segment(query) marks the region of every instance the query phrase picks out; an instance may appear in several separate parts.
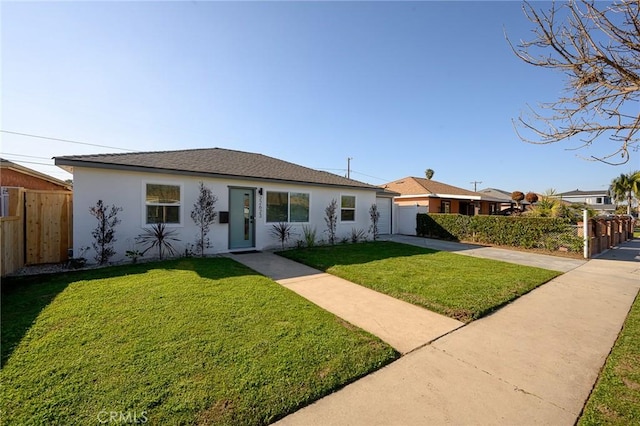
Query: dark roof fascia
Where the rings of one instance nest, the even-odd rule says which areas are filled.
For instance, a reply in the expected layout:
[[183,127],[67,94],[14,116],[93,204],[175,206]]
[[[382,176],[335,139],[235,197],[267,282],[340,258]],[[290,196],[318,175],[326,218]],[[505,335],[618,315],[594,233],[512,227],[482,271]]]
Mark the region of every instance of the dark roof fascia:
[[575,191],[570,191],[554,195],[560,197],[574,197],[595,196],[601,195],[604,196],[608,196],[609,194],[608,190],[589,190],[585,191],[577,190],[578,191],[574,190]]
[[367,186],[327,184],[294,180],[265,178],[240,175],[232,175],[216,173],[212,173],[188,171],[176,169],[165,169],[141,166],[135,166],[92,162],[73,160],[62,158],[55,158],[55,164],[59,166],[64,166],[107,169],[110,170],[116,170],[163,174],[173,174],[191,176],[228,179],[239,180],[251,180],[261,182],[271,182],[295,184],[303,184],[313,186],[352,189],[374,191],[380,189],[374,186],[367,187]]
[[383,188],[379,188],[377,191],[377,196],[382,197],[386,197],[393,198],[401,195],[400,193]]

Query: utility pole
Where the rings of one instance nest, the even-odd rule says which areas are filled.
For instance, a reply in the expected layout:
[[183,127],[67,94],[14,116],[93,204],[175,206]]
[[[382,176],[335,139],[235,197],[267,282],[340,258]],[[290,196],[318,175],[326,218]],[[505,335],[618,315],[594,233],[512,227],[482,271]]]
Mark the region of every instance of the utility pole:
[[481,184],[483,182],[481,181],[471,181],[473,182],[469,182],[474,185],[474,192],[477,192],[477,184]]
[[348,157],[347,159],[348,163],[347,174],[347,178],[351,179],[350,178],[350,163],[353,158],[352,157]]

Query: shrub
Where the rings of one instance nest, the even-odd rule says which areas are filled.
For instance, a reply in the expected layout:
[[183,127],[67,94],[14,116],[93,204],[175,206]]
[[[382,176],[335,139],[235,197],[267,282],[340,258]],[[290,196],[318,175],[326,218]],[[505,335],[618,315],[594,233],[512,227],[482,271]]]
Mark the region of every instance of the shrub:
[[434,237],[443,239],[475,241],[480,243],[531,248],[545,245],[545,239],[548,235],[561,234],[573,235],[573,230],[567,219],[523,216],[487,216],[483,215],[473,216],[468,216],[456,214],[417,214],[417,234],[421,236]]
[[97,226],[91,233],[94,239],[92,245],[96,253],[94,259],[101,265],[107,263],[110,258],[116,254],[116,252],[113,247],[113,243],[117,241],[115,237],[115,226],[121,222],[117,217],[118,212],[122,211],[123,209],[114,205],[109,208],[104,204],[102,200],[98,200],[95,206],[89,208],[90,214],[96,218],[98,222]]
[[328,235],[328,239],[330,244],[335,244],[336,237],[337,219],[337,202],[334,198],[329,205],[325,209],[325,222],[327,226],[326,232]]
[[137,237],[137,241],[148,247],[142,252],[143,255],[149,250],[155,247],[158,247],[158,256],[161,261],[163,258],[163,254],[166,250],[170,255],[174,255],[177,253],[171,242],[174,241],[181,241],[175,237],[177,231],[173,230],[167,229],[165,223],[155,223],[149,228],[145,228],[143,234],[141,234]]
[[380,213],[378,209],[376,204],[372,204],[369,210],[369,212],[371,223],[369,230],[373,237],[373,241],[376,241],[379,235],[378,225],[380,217]]
[[302,228],[304,239],[304,243],[307,245],[305,246],[310,248],[314,246],[315,246],[316,240],[316,228],[307,225],[303,225]]
[[199,233],[197,237],[195,246],[200,255],[204,256],[205,248],[210,248],[210,240],[207,236],[210,230],[210,226],[214,221],[217,215],[215,211],[215,204],[217,201],[217,197],[212,193],[211,189],[205,186],[203,182],[199,182],[199,196],[194,205],[190,215],[195,224],[199,227]]
[[364,229],[360,229],[352,228],[351,233],[351,242],[353,243],[357,243],[361,241],[366,241],[366,232]]
[[272,225],[271,235],[275,237],[281,244],[282,249],[284,250],[286,244],[291,237],[292,233],[292,225],[288,223],[284,222],[280,222]]

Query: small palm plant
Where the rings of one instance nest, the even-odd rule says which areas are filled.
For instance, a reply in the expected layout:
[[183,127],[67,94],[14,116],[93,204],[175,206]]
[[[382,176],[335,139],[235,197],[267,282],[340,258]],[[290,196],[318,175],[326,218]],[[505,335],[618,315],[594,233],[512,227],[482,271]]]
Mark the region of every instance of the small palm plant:
[[292,225],[288,223],[284,222],[280,222],[273,225],[271,231],[271,235],[275,237],[281,244],[282,249],[284,250],[286,244],[291,237],[292,233]]
[[137,237],[137,241],[146,247],[142,253],[143,254],[157,246],[159,259],[162,260],[165,251],[170,255],[175,255],[178,251],[173,247],[172,242],[181,241],[175,237],[177,231],[167,229],[165,223],[155,223],[149,228],[145,228],[143,234],[141,234]]

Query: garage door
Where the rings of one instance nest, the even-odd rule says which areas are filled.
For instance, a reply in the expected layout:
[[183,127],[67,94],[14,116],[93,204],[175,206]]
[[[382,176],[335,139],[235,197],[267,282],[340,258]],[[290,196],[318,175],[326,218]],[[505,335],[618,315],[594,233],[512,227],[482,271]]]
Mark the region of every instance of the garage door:
[[383,235],[387,234],[391,234],[391,220],[392,216],[391,212],[392,200],[389,198],[377,198],[376,201],[377,206],[380,216],[378,224],[378,228],[379,234]]

